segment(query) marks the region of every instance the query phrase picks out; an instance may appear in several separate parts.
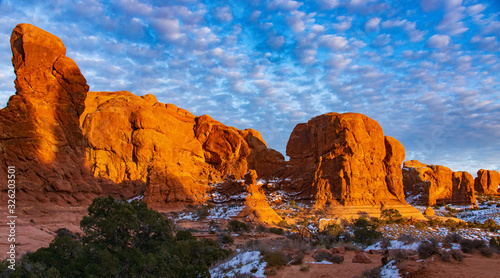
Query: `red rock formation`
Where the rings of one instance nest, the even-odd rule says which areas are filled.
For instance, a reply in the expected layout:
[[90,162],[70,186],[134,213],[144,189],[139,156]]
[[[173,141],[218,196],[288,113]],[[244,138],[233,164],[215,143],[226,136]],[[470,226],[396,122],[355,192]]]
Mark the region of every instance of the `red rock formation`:
[[452,199],[451,203],[455,205],[466,205],[475,204],[476,200],[474,188],[474,178],[470,173],[461,171],[459,172],[453,172]]
[[[52,201],[59,204],[87,202],[101,190],[90,171],[90,166],[85,159],[86,143],[80,128],[78,118],[85,108],[84,103],[88,89],[85,79],[73,60],[65,56],[66,50],[61,40],[55,36],[29,24],[20,24],[13,31],[10,42],[13,54],[12,62],[17,77],[15,81],[16,94],[10,98],[6,108],[0,110],[0,163],[3,169],[8,166],[16,166],[18,198],[33,201],[37,200],[43,202]],[[7,172],[2,170],[0,176]]]
[[477,177],[476,177],[474,186],[477,193],[488,195],[498,195],[500,191],[498,191],[500,184],[500,175],[497,171],[480,169],[477,173]]
[[402,186],[402,177],[399,169],[404,158],[404,148],[396,139],[389,137],[384,137],[383,130],[377,122],[362,114],[348,113],[343,114],[329,113],[311,119],[307,124],[298,124],[293,131],[287,145],[287,154],[290,158],[290,166],[284,176],[296,182],[285,186],[292,191],[299,191],[304,198],[311,197],[316,198],[316,206],[333,205],[378,205],[386,203],[392,203],[405,204]]
[[278,187],[290,193],[290,198],[301,199],[314,199],[316,209],[324,209],[331,219],[357,217],[361,211],[367,215],[379,217],[381,210],[392,208],[399,210],[404,216],[419,219],[425,218],[419,211],[407,204],[404,198],[402,181],[401,166],[405,156],[404,148],[396,139],[384,136],[382,128],[377,122],[362,114],[350,113],[341,114],[335,113],[329,113],[313,118],[307,123],[297,125],[290,136],[287,146],[287,154],[291,159],[278,175]]
[[[121,92],[90,92],[86,100],[86,109],[81,118],[84,133],[89,142],[88,158],[97,177],[111,180],[116,183],[127,181],[147,182],[148,187],[145,193],[145,200],[150,203],[159,203],[170,201],[202,202],[208,198],[206,192],[208,184],[221,181],[229,173],[238,179],[242,178],[248,170],[275,163],[279,165],[284,159],[268,148],[258,132],[250,129],[242,130],[227,126],[205,115],[198,117],[172,104],[159,103],[153,95],[140,97],[128,92]],[[267,171],[274,167],[266,167]]]
[[472,176],[466,172],[454,172],[445,166],[435,165],[427,165],[414,160],[404,162],[403,173],[403,178],[404,188],[406,196],[412,199],[411,203],[429,206],[436,204],[452,204],[461,205],[476,204],[474,191],[472,188]]

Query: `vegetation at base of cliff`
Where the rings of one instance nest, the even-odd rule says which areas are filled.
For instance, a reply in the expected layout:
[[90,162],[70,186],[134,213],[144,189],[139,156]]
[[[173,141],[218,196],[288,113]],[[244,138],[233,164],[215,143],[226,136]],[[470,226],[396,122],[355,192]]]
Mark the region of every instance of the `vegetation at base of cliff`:
[[158,212],[148,208],[145,203],[138,201],[128,202],[124,200],[117,200],[110,197],[101,197],[95,199],[88,209],[89,216],[84,217],[80,224],[84,234],[81,238],[65,230],[60,230],[57,235],[47,248],[41,248],[33,253],[27,254],[17,262],[16,271],[6,270],[2,267],[0,277],[210,277],[208,266],[227,257],[231,251],[221,249],[216,241],[208,239],[198,240],[188,231],[179,231],[174,238],[172,223]]

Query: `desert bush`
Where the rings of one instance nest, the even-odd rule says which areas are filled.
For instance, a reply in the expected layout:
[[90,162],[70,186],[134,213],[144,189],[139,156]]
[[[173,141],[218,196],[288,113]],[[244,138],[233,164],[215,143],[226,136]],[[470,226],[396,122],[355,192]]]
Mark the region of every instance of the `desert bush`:
[[377,225],[369,220],[365,217],[360,217],[353,223],[354,231],[354,242],[360,243],[364,245],[370,245],[378,239],[382,237],[382,233],[376,230]]
[[443,261],[447,262],[451,262],[451,255],[450,253],[446,251],[443,251],[439,253],[440,256]]
[[362,273],[362,276],[356,276],[356,278],[379,278],[381,277],[381,273],[382,271],[381,267],[376,267],[376,268],[364,270]]
[[386,237],[382,238],[382,239],[380,243],[380,247],[384,250],[387,250],[391,245],[391,239],[387,237]]
[[456,233],[453,233],[446,235],[443,241],[449,243],[458,243],[462,240],[462,236]]
[[237,220],[231,220],[227,225],[227,229],[231,232],[239,233],[240,232],[249,232],[250,230],[250,226],[247,225],[247,224]]
[[489,230],[491,232],[497,232],[500,228],[500,227],[496,222],[496,221],[492,219],[488,219],[482,224],[482,228],[485,229]]
[[381,211],[381,219],[383,220],[388,224],[396,223],[401,224],[405,222],[406,222],[402,215],[401,214],[397,209],[385,209]]
[[455,231],[458,225],[459,224],[455,221],[451,219],[447,219],[449,220],[445,221],[444,226],[452,230],[453,231]]
[[390,260],[394,260],[397,264],[403,261],[404,260],[408,259],[409,255],[407,250],[401,249],[391,249],[389,252],[390,256]]
[[500,247],[500,237],[498,236],[494,237],[491,237],[489,243],[490,247],[494,248],[498,250]]
[[304,266],[304,265],[300,267],[300,271],[303,272],[309,272],[310,270],[310,266]]
[[427,224],[423,221],[419,221],[414,224],[414,225],[416,229],[424,229],[426,226],[427,228]]
[[[207,218],[210,214],[210,210],[209,206],[205,205],[201,205],[196,207],[195,208],[194,213],[196,216],[198,220],[202,220]],[[213,208],[213,205],[212,206]]]
[[398,238],[398,240],[406,243],[411,243],[416,242],[419,240],[416,237],[410,234],[401,234]]
[[314,259],[319,262],[323,261],[324,260],[340,264],[340,262],[341,264],[344,260],[343,256],[337,255],[335,255],[329,252],[321,251],[314,255]]
[[493,256],[493,252],[491,248],[487,247],[483,247],[479,249],[479,250],[481,254],[482,255],[486,257],[491,258]]
[[458,250],[454,249],[453,248],[450,252],[450,253],[455,260],[461,262],[464,260],[464,256],[463,253]]
[[290,264],[295,265],[297,265],[302,264],[305,256],[304,253],[300,252],[296,254],[295,255],[290,262]]
[[478,250],[486,247],[486,242],[482,240],[478,240],[462,239],[460,242],[462,252],[467,253],[475,253],[473,252],[477,249]]
[[233,238],[230,234],[224,233],[219,236],[219,242],[223,244],[232,244],[234,243],[234,239]]
[[284,228],[289,229],[290,227],[289,223],[285,220],[281,220],[283,221],[280,221],[277,225],[280,227]]
[[268,251],[263,254],[263,260],[267,262],[268,266],[273,267],[279,267],[287,265],[287,263],[291,260],[290,256],[280,251]]
[[417,249],[418,254],[421,259],[424,259],[428,258],[432,256],[438,252],[437,243],[432,241],[430,241],[424,240],[426,241],[421,241],[421,242]]
[[179,241],[183,241],[181,240],[187,241],[192,240],[196,240],[196,237],[192,235],[192,233],[190,231],[186,230],[181,230],[183,231],[178,231],[176,234],[176,239]]
[[282,228],[278,228],[272,227],[273,228],[269,228],[269,232],[275,234],[280,235],[284,235],[284,230]]
[[443,223],[440,219],[436,218],[432,218],[428,220],[428,226],[435,227],[444,225],[443,224]]

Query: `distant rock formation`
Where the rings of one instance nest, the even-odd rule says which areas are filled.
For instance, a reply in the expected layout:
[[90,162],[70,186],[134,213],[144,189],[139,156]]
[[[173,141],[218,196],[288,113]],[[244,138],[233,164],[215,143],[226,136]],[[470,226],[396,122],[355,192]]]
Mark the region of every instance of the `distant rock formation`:
[[474,188],[474,184],[472,175],[466,172],[454,172],[445,166],[437,165],[427,165],[414,160],[404,162],[403,171],[403,177],[404,188],[407,199],[411,200],[410,203],[421,205],[430,206],[437,204],[470,205],[476,203]]
[[488,195],[498,195],[499,193],[500,179],[500,175],[497,171],[480,169],[477,173],[477,176],[475,180],[474,187],[477,193]]
[[80,119],[84,134],[89,141],[88,158],[92,166],[95,176],[115,182],[134,181],[148,183],[144,199],[149,203],[158,203],[174,201],[203,202],[208,198],[207,193],[208,184],[222,181],[226,175],[230,174],[241,180],[250,169],[255,169],[264,177],[267,173],[266,164],[281,163],[285,161],[281,154],[267,147],[259,132],[251,129],[241,130],[227,126],[206,115],[198,117],[183,109],[171,104],[159,103],[153,95],[137,96],[129,92],[89,92],[86,102],[86,108]]
[[46,202],[50,201],[62,205],[66,204],[87,203],[102,191],[90,170],[90,166],[85,159],[86,143],[79,124],[79,116],[84,110],[85,106],[84,102],[88,91],[86,81],[74,61],[65,55],[66,51],[62,41],[57,37],[41,29],[29,24],[19,24],[13,31],[10,41],[13,54],[12,62],[17,77],[15,81],[16,94],[10,98],[6,107],[0,111],[0,163],[3,170],[0,171],[0,179],[6,181],[6,166],[15,166],[17,175],[17,195],[20,200]]
[[341,114],[335,113],[328,113],[311,119],[308,123],[298,124],[293,131],[287,145],[287,154],[290,158],[289,166],[283,175],[284,179],[291,181],[284,185],[288,190],[297,192],[304,198],[315,198],[317,207],[341,205],[378,205],[391,203],[396,204],[406,204],[403,192],[401,165],[405,156],[404,147],[394,138],[385,136],[381,127],[376,121],[362,114],[350,113]]

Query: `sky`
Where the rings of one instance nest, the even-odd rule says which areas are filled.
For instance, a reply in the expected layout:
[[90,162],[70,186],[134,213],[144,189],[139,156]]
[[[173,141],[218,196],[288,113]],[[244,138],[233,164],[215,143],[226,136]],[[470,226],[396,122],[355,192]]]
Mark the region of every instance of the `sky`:
[[286,143],[295,125],[327,112],[354,112],[364,114],[379,122],[385,134],[399,140],[406,147],[406,160],[416,159],[424,163],[444,165],[455,171],[467,171],[474,175],[480,168],[500,171],[500,1],[464,0],[329,0],[307,1],[275,0],[219,1],[177,0],[164,1],[132,0],[46,1],[0,0],[0,107],[4,107],[15,91],[9,39],[13,28],[19,23],[31,23],[62,38],[67,50],[67,55],[77,62],[92,91],[113,91],[126,90],[139,95],[154,94],[160,102],[175,104],[197,115],[207,114],[221,122],[241,129],[250,128],[260,131],[268,146],[285,154]]

